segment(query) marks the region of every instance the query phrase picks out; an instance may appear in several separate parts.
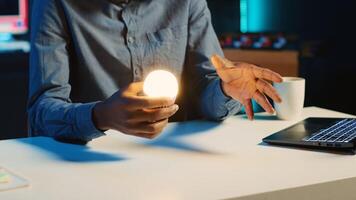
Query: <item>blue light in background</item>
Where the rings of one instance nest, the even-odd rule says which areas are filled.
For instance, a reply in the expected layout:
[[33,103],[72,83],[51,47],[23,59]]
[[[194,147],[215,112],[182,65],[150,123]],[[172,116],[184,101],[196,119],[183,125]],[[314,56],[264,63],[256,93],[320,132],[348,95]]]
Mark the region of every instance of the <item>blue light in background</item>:
[[240,29],[242,33],[244,33],[248,32],[248,11],[247,13],[248,9],[247,0],[240,0]]
[[12,34],[8,33],[0,33],[0,41],[3,42],[7,42],[12,40],[13,39]]
[[240,29],[242,33],[250,32],[252,33],[261,32],[265,32],[271,29],[271,25],[269,21],[271,20],[271,17],[273,13],[271,13],[273,5],[275,5],[276,1],[270,0],[240,0]]

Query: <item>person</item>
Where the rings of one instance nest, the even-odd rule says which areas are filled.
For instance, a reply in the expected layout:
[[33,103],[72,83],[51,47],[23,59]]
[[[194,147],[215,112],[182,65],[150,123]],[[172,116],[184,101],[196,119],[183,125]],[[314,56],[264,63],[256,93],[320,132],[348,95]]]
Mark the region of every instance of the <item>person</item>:
[[[266,95],[278,102],[282,100],[271,85],[271,81],[282,82],[281,76],[270,70],[246,63],[233,63],[223,58],[223,53],[211,23],[211,16],[205,0],[98,0],[89,2],[84,0],[34,0],[32,8],[31,50],[30,61],[30,86],[28,112],[31,136],[49,136],[57,139],[82,141],[87,142],[104,135],[106,130],[113,129],[125,134],[147,138],[154,138],[165,128],[168,122],[201,118],[220,121],[238,113],[243,105],[249,118],[253,118],[251,99],[255,100],[267,111],[271,113],[274,111]],[[164,98],[153,98],[142,95],[142,81],[149,72],[157,68],[172,71],[179,80],[182,89],[176,99]]]

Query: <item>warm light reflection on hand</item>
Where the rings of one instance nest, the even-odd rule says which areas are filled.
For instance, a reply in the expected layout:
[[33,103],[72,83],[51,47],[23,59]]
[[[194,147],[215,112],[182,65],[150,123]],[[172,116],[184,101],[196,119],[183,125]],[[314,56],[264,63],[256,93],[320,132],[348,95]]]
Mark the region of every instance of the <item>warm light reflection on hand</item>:
[[211,60],[218,74],[222,81],[223,90],[226,94],[230,96],[244,105],[247,116],[252,120],[254,114],[251,100],[253,99],[262,106],[264,110],[270,113],[274,112],[273,108],[266,96],[269,96],[273,101],[277,102],[281,102],[282,100],[280,96],[270,82],[283,82],[282,78],[279,74],[268,69],[259,67],[252,64],[240,62],[234,63],[228,60],[217,55],[213,55]]

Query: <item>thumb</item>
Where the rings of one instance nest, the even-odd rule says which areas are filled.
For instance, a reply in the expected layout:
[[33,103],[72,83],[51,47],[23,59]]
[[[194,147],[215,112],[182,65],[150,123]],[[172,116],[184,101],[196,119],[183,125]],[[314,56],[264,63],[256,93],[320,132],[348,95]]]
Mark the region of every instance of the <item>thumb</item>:
[[226,68],[230,68],[234,66],[234,64],[230,61],[216,54],[215,53],[212,57],[211,55],[211,61],[213,65],[216,69],[217,70]]
[[127,88],[127,92],[133,94],[137,95],[143,91],[143,88],[144,82],[133,82],[132,84],[131,82]]

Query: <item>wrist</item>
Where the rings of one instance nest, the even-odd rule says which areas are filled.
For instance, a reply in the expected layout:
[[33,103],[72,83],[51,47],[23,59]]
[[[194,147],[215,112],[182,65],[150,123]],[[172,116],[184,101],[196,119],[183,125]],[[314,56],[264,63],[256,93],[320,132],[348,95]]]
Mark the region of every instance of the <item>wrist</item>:
[[229,94],[228,84],[221,80],[220,81],[220,86],[221,90],[226,97],[228,98],[232,98]]
[[105,106],[103,102],[98,102],[93,108],[92,115],[92,119],[95,126],[98,130],[102,131],[106,131],[110,129],[111,129],[106,116]]

